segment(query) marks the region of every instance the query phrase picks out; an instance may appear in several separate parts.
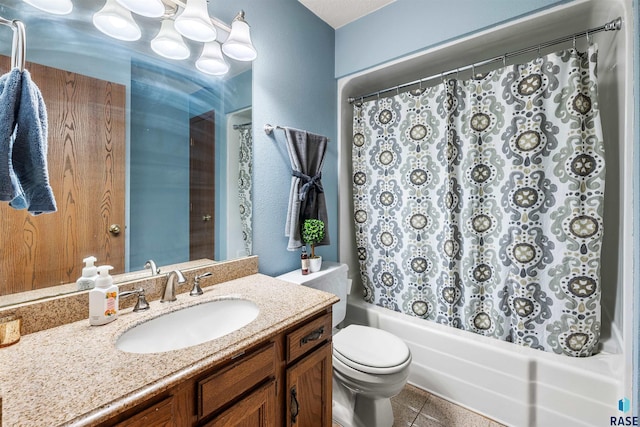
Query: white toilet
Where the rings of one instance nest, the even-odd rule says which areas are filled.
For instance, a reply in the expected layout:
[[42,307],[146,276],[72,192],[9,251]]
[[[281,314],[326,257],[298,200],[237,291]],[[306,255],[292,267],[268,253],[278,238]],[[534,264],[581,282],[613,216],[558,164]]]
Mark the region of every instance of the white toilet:
[[324,261],[321,271],[303,276],[299,269],[277,277],[280,279],[332,293],[339,297],[340,301],[333,306],[333,420],[344,427],[391,427],[393,423],[393,416],[390,399],[401,391],[407,381],[411,359],[411,353],[403,341],[389,332],[367,326],[351,325],[339,330],[335,329],[338,324],[344,320],[346,313],[347,290],[350,285],[347,265]]

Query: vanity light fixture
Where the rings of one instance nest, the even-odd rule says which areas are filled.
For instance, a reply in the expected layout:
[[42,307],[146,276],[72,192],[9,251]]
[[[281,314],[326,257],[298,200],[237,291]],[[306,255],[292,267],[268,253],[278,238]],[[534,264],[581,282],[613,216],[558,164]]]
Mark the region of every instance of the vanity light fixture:
[[[240,11],[229,26],[214,17],[209,16],[207,4],[207,0],[105,0],[104,8],[93,14],[93,22],[96,28],[105,34],[117,39],[127,41],[133,41],[141,39],[142,31],[132,16],[132,12],[145,17],[161,19],[160,30],[151,41],[151,49],[157,54],[168,59],[183,60],[191,56],[190,48],[182,37],[186,37],[195,42],[204,43],[201,55],[196,61],[196,68],[205,73],[213,75],[224,75],[230,68],[224,56],[239,61],[253,61],[258,55],[251,41],[250,28],[245,19],[244,11]],[[72,0],[22,0],[27,3],[46,12],[57,14],[69,14],[73,8]],[[216,41],[219,32],[216,27],[223,31],[222,41]]]
[[49,13],[60,15],[65,15],[71,13],[73,9],[73,5],[71,0],[22,0],[26,3],[34,7]]
[[209,42],[215,40],[217,35],[217,31],[212,24],[207,9],[207,4],[206,0],[186,0],[186,6],[181,14],[175,20],[175,29],[184,36],[192,40],[199,42]]
[[94,26],[104,33],[119,40],[130,41],[138,40],[141,36],[141,31],[132,16],[130,10],[122,6],[115,0],[107,0],[104,7],[93,15],[93,20]]
[[158,34],[150,43],[152,50],[159,55],[169,59],[180,60],[184,60],[190,56],[191,52],[179,33],[175,29],[173,20],[169,18],[165,18],[162,22],[160,30]]
[[195,63],[197,69],[204,73],[218,76],[226,74],[229,69],[229,65],[225,60],[223,56],[220,44],[216,41],[212,41],[204,44],[203,50],[201,55]]
[[234,19],[231,26],[231,31],[227,39],[222,46],[222,51],[230,58],[241,61],[252,61],[257,57],[257,53],[251,41],[250,34],[250,28],[244,18],[244,11],[240,11]]
[[118,3],[132,12],[142,16],[156,18],[163,16],[165,12],[165,6],[162,0],[117,0]]

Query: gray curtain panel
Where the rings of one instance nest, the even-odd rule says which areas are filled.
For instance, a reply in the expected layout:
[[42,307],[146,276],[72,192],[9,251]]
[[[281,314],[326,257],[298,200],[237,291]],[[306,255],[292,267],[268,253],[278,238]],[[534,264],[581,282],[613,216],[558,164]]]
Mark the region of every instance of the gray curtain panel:
[[329,245],[328,220],[324,192],[321,181],[321,172],[325,156],[328,141],[327,137],[292,128],[285,128],[287,148],[291,163],[292,172],[287,219],[285,227],[285,236],[289,237],[287,249],[291,251],[297,250],[304,245],[301,239],[301,226],[305,219],[318,219],[323,221],[325,225],[325,239],[317,245]]
[[366,300],[384,307],[450,326],[534,348],[571,356],[589,356],[596,350],[600,333],[600,256],[603,232],[605,154],[598,104],[596,76],[597,48],[591,45],[588,52],[562,51],[463,80],[449,79],[436,86],[354,105],[353,138],[353,194],[357,247]]

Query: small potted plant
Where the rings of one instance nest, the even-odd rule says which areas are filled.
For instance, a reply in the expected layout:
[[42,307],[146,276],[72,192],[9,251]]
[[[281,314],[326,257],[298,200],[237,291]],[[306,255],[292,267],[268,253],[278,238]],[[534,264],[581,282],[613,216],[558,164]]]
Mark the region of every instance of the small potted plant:
[[316,272],[321,269],[322,257],[315,255],[315,246],[323,240],[325,236],[325,225],[323,221],[316,219],[306,219],[303,224],[302,231],[302,239],[305,244],[309,244],[311,248],[311,253],[309,267],[310,272]]

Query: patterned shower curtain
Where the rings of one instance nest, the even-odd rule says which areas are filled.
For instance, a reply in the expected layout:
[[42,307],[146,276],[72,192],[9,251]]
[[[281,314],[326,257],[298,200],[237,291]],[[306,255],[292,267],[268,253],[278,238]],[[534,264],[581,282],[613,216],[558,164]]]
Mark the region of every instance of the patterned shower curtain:
[[466,80],[445,79],[440,85],[354,105],[353,136],[353,193],[357,248],[366,300],[387,308],[465,330],[534,348],[572,356],[590,356],[596,350],[600,332],[600,255],[602,240],[605,163],[603,139],[598,109],[596,77],[597,48],[591,45],[588,52],[563,51],[537,58],[528,63],[506,67]]
[[240,140],[238,189],[239,193],[239,207],[242,230],[242,235],[247,256],[252,255],[252,163],[253,159],[252,148],[252,129],[249,127],[239,129]]

